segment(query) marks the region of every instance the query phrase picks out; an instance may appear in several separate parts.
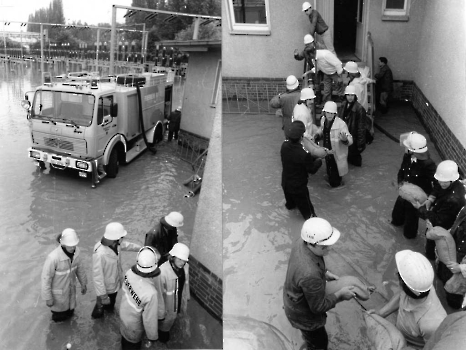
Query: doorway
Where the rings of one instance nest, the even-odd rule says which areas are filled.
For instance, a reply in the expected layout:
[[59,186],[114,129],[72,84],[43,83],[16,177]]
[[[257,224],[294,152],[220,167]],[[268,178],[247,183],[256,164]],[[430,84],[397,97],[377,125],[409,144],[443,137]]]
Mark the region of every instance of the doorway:
[[353,60],[356,61],[360,61],[362,57],[362,26],[363,0],[334,0],[334,46],[338,57],[343,61]]

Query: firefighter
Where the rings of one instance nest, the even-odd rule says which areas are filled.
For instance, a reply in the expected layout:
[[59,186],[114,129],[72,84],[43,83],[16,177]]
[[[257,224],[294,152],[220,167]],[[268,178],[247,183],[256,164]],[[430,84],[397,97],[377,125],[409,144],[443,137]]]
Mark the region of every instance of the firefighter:
[[47,256],[42,272],[42,297],[46,304],[52,310],[52,320],[56,322],[65,320],[73,316],[76,305],[76,279],[80,281],[82,295],[86,294],[87,290],[87,279],[81,257],[80,250],[77,246],[79,242],[75,229],[67,228],[56,238],[60,245]]
[[94,246],[93,261],[93,280],[97,298],[95,307],[92,313],[92,318],[98,318],[102,317],[104,313],[104,309],[108,311],[113,311],[118,290],[121,288],[123,280],[123,272],[121,264],[120,250],[133,251],[137,251],[142,247],[140,244],[128,242],[123,238],[128,234],[122,224],[117,222],[107,224],[103,238]]
[[282,113],[282,129],[284,132],[286,138],[288,138],[291,125],[292,119],[293,110],[300,98],[299,80],[293,75],[289,75],[286,80],[286,86],[287,92],[279,94],[273,97],[270,102],[270,108],[277,108],[281,109]]
[[189,279],[189,269],[187,264],[190,252],[188,247],[182,243],[176,243],[170,251],[168,260],[160,266],[161,274],[161,281],[162,291],[165,303],[166,316],[164,320],[159,322],[159,340],[165,343],[169,341],[170,336],[169,332],[173,325],[179,313],[187,314],[187,303],[190,298]]
[[168,126],[169,132],[167,141],[169,142],[173,139],[177,140],[178,138],[178,133],[180,129],[181,115],[181,111],[182,107],[178,106],[175,111],[171,112],[167,118],[169,123]]
[[399,283],[401,288],[384,307],[377,311],[373,310],[367,312],[377,314],[385,318],[392,313],[398,310],[396,326],[402,333],[408,342],[414,345],[422,348],[435,332],[441,323],[447,315],[433,287],[434,273],[432,266],[428,259],[420,253],[409,250],[404,250],[396,253],[395,257],[398,274]]
[[160,221],[150,232],[146,233],[145,241],[145,245],[154,247],[158,250],[161,255],[161,257],[158,263],[159,266],[163,264],[168,258],[169,252],[178,241],[178,228],[182,226],[184,219],[182,214],[178,212],[171,212],[164,217],[160,219]]
[[160,270],[157,265],[160,255],[153,247],[145,246],[139,250],[137,257],[137,263],[128,270],[124,277],[123,290],[124,294],[121,299],[120,310],[120,326],[122,350],[141,348],[143,335],[145,333],[147,340],[146,347],[150,347],[152,343],[158,339],[158,323],[165,315],[164,303],[160,292],[153,281],[160,278]]

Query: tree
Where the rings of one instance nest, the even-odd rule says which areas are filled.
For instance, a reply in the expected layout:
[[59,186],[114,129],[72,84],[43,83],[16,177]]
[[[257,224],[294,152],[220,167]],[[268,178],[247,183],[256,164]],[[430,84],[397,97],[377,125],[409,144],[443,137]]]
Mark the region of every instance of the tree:
[[[217,25],[216,21],[203,25],[199,26],[198,40],[221,40],[221,28]],[[192,40],[194,32],[194,22],[192,25],[176,34],[176,40]]]

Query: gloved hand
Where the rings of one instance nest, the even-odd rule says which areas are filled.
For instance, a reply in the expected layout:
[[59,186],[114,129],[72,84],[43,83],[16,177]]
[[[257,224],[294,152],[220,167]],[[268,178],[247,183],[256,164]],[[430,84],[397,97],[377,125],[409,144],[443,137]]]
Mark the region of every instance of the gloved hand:
[[51,300],[46,300],[46,303],[47,307],[51,307],[55,304],[54,303],[53,299],[49,299]]
[[85,295],[87,291],[87,287],[86,285],[82,285],[81,288],[81,294],[84,295]]
[[105,295],[99,296],[99,297],[101,301],[102,305],[109,305],[111,301],[110,300],[109,296],[106,293]]

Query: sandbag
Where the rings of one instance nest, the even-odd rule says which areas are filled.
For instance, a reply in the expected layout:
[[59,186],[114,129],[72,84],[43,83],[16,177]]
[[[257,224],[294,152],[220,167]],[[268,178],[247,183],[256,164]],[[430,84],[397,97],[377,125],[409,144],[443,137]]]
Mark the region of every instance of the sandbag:
[[367,334],[373,346],[373,350],[401,350],[406,349],[407,344],[405,338],[401,332],[397,329],[395,325],[390,322],[382,317],[376,314],[369,314],[366,312],[363,313],[367,329]]
[[422,204],[427,200],[427,196],[423,189],[416,185],[411,183],[405,182],[400,186],[399,191],[399,195],[404,199],[412,203],[418,202]]
[[436,241],[436,247],[438,258],[442,262],[446,265],[451,262],[456,262],[456,245],[452,236],[449,231],[439,226],[436,226],[426,232],[426,238]]
[[[448,293],[457,294],[466,294],[466,278],[464,278],[461,272],[457,273],[454,273],[452,277],[446,282],[444,287],[445,289]],[[465,256],[461,262],[461,264],[466,264],[466,258]]]
[[324,158],[327,154],[324,148],[320,146],[313,141],[311,140],[307,137],[303,137],[303,139],[302,143],[304,147],[312,156],[320,158]]
[[464,350],[466,347],[466,314],[465,310],[460,312],[452,313],[445,318],[439,326],[434,334],[425,345],[424,350]]
[[345,286],[355,286],[354,291],[356,294],[358,299],[363,300],[368,300],[371,294],[368,287],[358,278],[354,276],[343,276],[338,279],[339,280],[329,281],[326,284],[326,294],[331,294],[335,293]]

